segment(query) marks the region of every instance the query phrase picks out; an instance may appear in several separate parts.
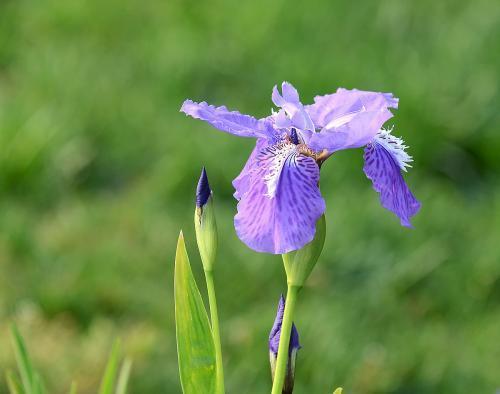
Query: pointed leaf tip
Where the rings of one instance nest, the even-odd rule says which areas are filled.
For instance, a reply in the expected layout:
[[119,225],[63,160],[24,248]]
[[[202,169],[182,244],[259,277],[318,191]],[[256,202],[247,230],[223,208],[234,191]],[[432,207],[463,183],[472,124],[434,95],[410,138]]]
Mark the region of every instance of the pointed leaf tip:
[[35,372],[23,338],[15,324],[12,324],[11,328],[11,332],[15,355],[19,371],[21,378],[22,386],[26,392],[31,393],[33,392],[35,383],[34,380]]
[[113,393],[117,377],[119,360],[121,351],[121,343],[120,339],[116,339],[112,347],[101,383],[99,390],[99,394],[111,394]]

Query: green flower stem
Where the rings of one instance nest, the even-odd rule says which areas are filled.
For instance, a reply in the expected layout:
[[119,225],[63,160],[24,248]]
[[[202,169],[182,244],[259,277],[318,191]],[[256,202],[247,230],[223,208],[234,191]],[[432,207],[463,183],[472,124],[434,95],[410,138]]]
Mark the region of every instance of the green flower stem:
[[281,332],[278,350],[278,354],[272,390],[272,394],[281,394],[287,370],[288,354],[289,345],[294,312],[299,291],[301,286],[288,285],[284,314],[282,323]]
[[225,392],[224,384],[224,380],[222,356],[221,343],[220,338],[219,323],[215,291],[213,271],[211,270],[205,270],[205,276],[208,294],[210,311],[211,319],[212,333],[215,347],[216,359],[217,370],[216,375],[217,386],[216,393],[221,394]]

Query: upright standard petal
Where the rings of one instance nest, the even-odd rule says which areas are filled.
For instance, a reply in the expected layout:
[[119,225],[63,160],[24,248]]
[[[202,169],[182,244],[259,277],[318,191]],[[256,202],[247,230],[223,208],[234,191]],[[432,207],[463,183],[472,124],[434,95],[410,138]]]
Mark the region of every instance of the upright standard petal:
[[257,251],[277,254],[281,254],[299,249],[314,239],[317,219],[324,213],[325,203],[320,193],[318,185],[319,179],[319,168],[314,159],[299,153],[297,148],[293,143],[285,142],[275,145],[271,145],[265,148],[257,154],[255,165],[250,174],[245,194],[239,193],[238,213],[235,217],[235,228],[240,239],[251,248]]
[[251,116],[242,114],[236,111],[230,111],[224,106],[216,107],[205,102],[197,103],[190,100],[186,100],[181,107],[181,111],[194,118],[205,121],[214,127],[222,131],[242,137],[268,137],[273,133],[272,126],[269,121],[263,120],[258,120]]
[[279,92],[277,86],[274,86],[272,94],[272,100],[274,104],[285,112],[290,121],[290,126],[303,130],[314,131],[315,127],[309,115],[300,101],[298,92],[289,82],[282,82],[282,96]]
[[325,149],[331,153],[343,149],[362,147],[371,142],[384,123],[393,116],[389,108],[397,108],[398,100],[388,93],[367,92],[355,90],[338,89],[336,93],[329,95],[315,97],[315,103],[306,108],[316,126],[322,128],[321,132],[312,135],[308,145],[317,151]]
[[412,228],[410,220],[420,209],[421,204],[410,191],[403,178],[401,171],[406,171],[406,167],[412,158],[404,151],[405,147],[400,139],[393,136],[387,131],[383,130],[373,141],[365,147],[364,156],[365,163],[363,168],[366,175],[373,183],[373,188],[379,193],[382,206],[396,214],[400,219],[401,225]]

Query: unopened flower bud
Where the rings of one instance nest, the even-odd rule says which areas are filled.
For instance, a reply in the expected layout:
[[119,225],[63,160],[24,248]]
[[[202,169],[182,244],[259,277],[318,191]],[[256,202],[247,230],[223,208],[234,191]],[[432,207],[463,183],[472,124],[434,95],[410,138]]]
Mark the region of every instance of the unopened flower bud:
[[[273,381],[275,373],[278,351],[280,340],[283,317],[285,306],[285,298],[281,295],[278,306],[277,314],[269,336],[269,351],[271,370]],[[295,365],[297,353],[300,348],[298,331],[293,323],[292,324],[288,353],[287,369],[282,392],[284,394],[292,394],[294,383]]]
[[216,223],[213,204],[212,194],[205,168],[203,167],[196,191],[196,205],[194,218],[197,243],[203,266],[205,271],[211,271],[216,257],[218,239]]
[[282,255],[283,260],[287,277],[287,284],[295,286],[302,287],[309,276],[321,253],[324,245],[326,230],[326,224],[325,217],[323,214],[318,220],[316,224],[316,232],[313,240],[302,248],[298,250],[291,252]]

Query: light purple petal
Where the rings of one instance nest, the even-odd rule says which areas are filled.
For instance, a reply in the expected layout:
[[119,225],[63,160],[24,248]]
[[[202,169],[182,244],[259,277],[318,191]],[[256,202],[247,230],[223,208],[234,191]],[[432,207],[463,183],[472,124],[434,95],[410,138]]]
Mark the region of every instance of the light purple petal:
[[241,199],[238,204],[238,212],[235,218],[235,227],[239,238],[251,248],[257,251],[277,254],[281,254],[296,250],[308,243],[314,238],[316,222],[325,210],[325,203],[318,188],[319,174],[319,169],[314,159],[298,153],[295,145],[288,143],[282,143],[277,145],[270,145],[257,154],[255,166],[247,179],[246,190],[244,194],[237,192]]
[[375,136],[380,130],[382,126],[392,115],[389,110],[385,109],[377,111],[366,111],[360,112],[346,123],[333,129],[329,130],[324,129],[319,133],[312,134],[307,145],[314,150],[319,151],[325,149],[331,153],[342,149],[357,148],[362,147],[372,141]]
[[373,183],[373,187],[380,195],[380,199],[382,206],[396,214],[400,218],[401,226],[412,227],[409,219],[418,212],[421,206],[420,202],[416,199],[407,186],[401,173],[401,165],[398,161],[397,157],[381,143],[374,141],[365,148],[364,155],[365,164],[363,169],[366,175]]
[[300,101],[298,92],[289,82],[282,82],[282,96],[279,92],[277,86],[274,86],[272,94],[272,100],[275,105],[283,109],[291,122],[291,126],[304,130],[314,131],[315,127],[309,115]]
[[278,107],[282,107],[286,102],[286,101],[279,92],[278,89],[279,88],[275,85],[273,88],[272,94],[271,99],[272,97],[272,102]]
[[294,86],[287,82],[283,82],[282,85],[282,89],[283,97],[287,102],[298,103],[300,102],[299,96],[298,92]]
[[317,128],[328,128],[329,124],[345,117],[358,112],[364,107],[366,111],[375,111],[386,108],[397,108],[399,100],[390,93],[383,93],[364,91],[354,89],[350,90],[339,88],[335,93],[322,96],[316,96],[314,99],[314,104],[306,106],[306,109]]
[[190,100],[186,100],[181,107],[181,112],[198,119],[205,121],[214,127],[222,131],[242,137],[269,137],[273,132],[272,125],[264,120],[258,120],[251,116],[242,114],[236,111],[230,111],[224,106],[216,107],[205,102],[197,103]]
[[371,141],[379,131],[384,123],[393,116],[388,108],[397,108],[398,100],[388,93],[367,92],[355,90],[338,89],[336,93],[329,95],[315,97],[315,103],[305,108],[316,126],[322,128],[321,132],[312,135],[308,145],[313,149],[320,151],[324,149],[333,152],[342,149],[362,147]]
[[292,127],[293,126],[292,122],[288,117],[283,109],[282,109],[275,115],[274,120],[275,126],[280,129],[288,129]]
[[247,192],[250,186],[251,175],[255,167],[257,155],[268,145],[268,141],[264,138],[260,138],[256,140],[256,145],[252,151],[244,167],[238,176],[234,179],[232,183],[235,190],[234,196],[238,201]]

